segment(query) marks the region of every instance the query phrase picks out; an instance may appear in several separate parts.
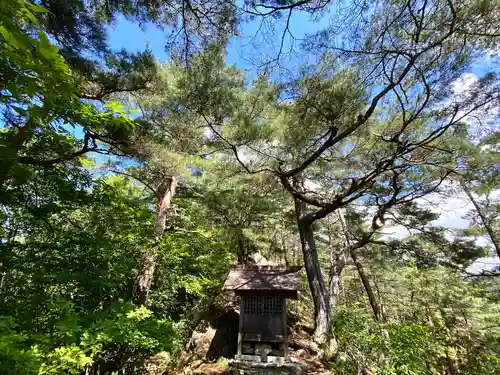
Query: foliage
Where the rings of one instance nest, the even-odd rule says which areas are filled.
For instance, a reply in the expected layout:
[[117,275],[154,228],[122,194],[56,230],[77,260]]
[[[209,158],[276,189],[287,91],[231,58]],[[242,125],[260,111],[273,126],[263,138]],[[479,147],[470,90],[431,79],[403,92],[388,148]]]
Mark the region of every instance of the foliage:
[[[378,271],[378,286],[384,298],[384,305],[387,317],[387,323],[379,324],[370,319],[370,312],[365,308],[362,300],[352,301],[334,315],[334,329],[340,344],[338,358],[331,366],[338,374],[349,374],[366,369],[378,374],[441,374],[444,368],[461,373],[474,374],[485,373],[492,374],[498,371],[499,349],[498,313],[499,305],[490,303],[492,297],[486,289],[473,287],[456,275],[442,268],[420,270],[411,265],[401,269]],[[480,342],[489,342],[488,346],[477,345]],[[476,358],[483,358],[481,363]]]
[[[136,124],[126,116],[123,106],[110,102],[100,106],[81,101],[93,87],[92,78],[82,81],[82,76],[69,68],[57,46],[52,44],[32,12],[47,13],[44,9],[27,2],[16,0],[1,8],[1,103],[3,111],[1,141],[2,240],[0,258],[1,341],[3,350],[0,362],[2,373],[79,373],[85,368],[93,372],[108,373],[121,369],[133,370],[148,356],[161,350],[175,354],[180,345],[178,338],[182,325],[171,321],[171,316],[182,322],[187,304],[195,305],[203,295],[211,295],[218,289],[228,262],[219,267],[213,262],[227,258],[227,249],[208,240],[178,239],[173,248],[169,239],[159,245],[148,241],[154,214],[150,209],[150,196],[123,178],[104,176],[94,168],[88,152],[120,152],[118,148],[136,130]],[[159,284],[159,293],[166,302],[153,305],[157,315],[145,307],[136,308],[130,302],[133,279],[141,249],[155,247],[158,252],[168,249],[161,257],[165,266],[176,265],[178,274],[172,273]],[[117,77],[123,75],[126,54],[122,54],[107,62],[116,66]],[[182,304],[168,305],[169,301],[181,298],[179,293],[187,298]],[[129,61],[140,69],[147,69],[143,62]],[[110,93],[104,86],[99,89],[100,98]],[[207,255],[195,255],[200,247]],[[219,258],[209,257],[215,251],[221,254]],[[116,84],[112,90],[123,90],[123,86]]]
[[[281,1],[245,2],[243,7],[227,1],[154,1],[2,0],[0,20],[0,374],[136,374],[154,365],[159,357],[161,371],[174,360],[198,323],[218,297],[229,268],[233,262],[252,262],[257,251],[276,263],[304,264],[309,288],[292,307],[302,324],[316,324],[318,342],[332,339],[330,367],[335,374],[495,374],[500,372],[499,289],[497,273],[466,274],[466,270],[492,248],[498,253],[499,214],[498,193],[498,120],[491,115],[500,101],[496,71],[484,71],[462,93],[457,88],[466,73],[498,48],[498,1],[391,1],[374,5],[363,2],[342,2],[340,12],[328,1]],[[283,38],[288,34],[292,12],[304,12],[316,19],[333,11],[330,26],[314,35],[305,35],[302,47],[310,61],[287,76],[277,76],[267,62],[251,81],[242,69],[225,64],[229,39],[246,18],[278,24],[281,16],[288,15]],[[139,23],[151,22],[170,31],[170,61],[158,65],[152,52],[111,51],[105,31],[120,15]],[[469,227],[461,229],[437,226],[436,198],[458,197],[470,200]],[[391,240],[382,230],[393,224],[407,229],[410,235]],[[146,300],[134,299],[136,284],[146,275]],[[217,366],[228,367],[223,358]]]
[[[87,356],[89,361],[128,356],[135,360],[161,349],[175,352],[178,348],[176,341],[177,329],[171,322],[157,318],[143,306],[136,311],[132,305],[118,302],[120,298],[130,299],[131,291],[130,278],[136,265],[136,257],[130,256],[137,252],[152,216],[145,201],[139,197],[131,198],[129,194],[139,191],[118,177],[98,182],[89,193],[80,192],[82,200],[65,204],[64,211],[46,213],[53,226],[48,227],[44,220],[34,220],[28,216],[14,215],[13,227],[30,224],[31,228],[24,238],[3,247],[1,261],[3,271],[1,299],[2,303],[1,314],[7,318],[15,317],[17,330],[23,332],[19,338],[31,346],[36,345],[40,353],[37,361],[42,365],[55,361],[58,354],[62,357],[56,361],[77,361],[75,344],[81,354]],[[135,348],[132,353],[119,354],[128,346]],[[29,351],[22,355],[28,357],[27,364],[32,363]],[[7,339],[11,341],[19,337],[7,334]],[[73,364],[81,370],[83,362]],[[30,255],[38,251],[42,256]],[[85,201],[87,206],[77,206]]]
[[[15,187],[33,178],[37,169],[50,167],[62,162],[71,160],[97,148],[96,139],[104,140],[113,132],[130,132],[135,125],[118,106],[109,105],[105,111],[99,111],[97,107],[81,102],[78,96],[78,82],[73,76],[56,46],[51,43],[44,31],[39,28],[31,10],[39,11],[41,9],[20,0],[16,0],[3,7],[0,21],[2,37],[0,63],[2,74],[0,84],[0,102],[4,126],[1,133],[1,163],[0,186],[6,199],[15,192],[5,185],[10,181]],[[71,128],[86,134],[83,140],[76,138]]]
[[130,305],[115,306],[111,315],[104,313],[94,316],[95,322],[85,328],[81,326],[85,324],[75,311],[71,311],[69,316],[62,317],[67,321],[72,320],[73,326],[65,326],[63,321],[58,327],[56,331],[49,334],[40,333],[31,335],[16,333],[16,325],[11,316],[2,318],[1,344],[3,349],[0,361],[3,373],[44,374],[59,374],[64,373],[79,374],[86,366],[91,366],[96,359],[103,362],[108,356],[116,357],[118,352],[123,351],[124,346],[130,346],[136,349],[134,355],[153,353],[162,348],[175,352],[177,348],[175,327],[168,321],[155,319],[151,311],[144,307],[136,308]]

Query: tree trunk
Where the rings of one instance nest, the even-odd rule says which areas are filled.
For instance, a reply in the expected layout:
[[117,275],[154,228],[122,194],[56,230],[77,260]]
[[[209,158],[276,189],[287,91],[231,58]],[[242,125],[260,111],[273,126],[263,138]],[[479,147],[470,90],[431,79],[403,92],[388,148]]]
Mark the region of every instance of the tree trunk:
[[235,233],[237,240],[237,248],[236,252],[237,257],[237,261],[239,264],[243,264],[247,263],[248,259],[246,252],[245,240],[244,238],[243,231],[241,227],[237,227]]
[[[158,187],[156,191],[156,209],[155,232],[155,237],[156,241],[160,241],[166,228],[166,222],[171,205],[171,201],[175,192],[177,184],[177,178],[174,176],[168,176]],[[139,271],[135,281],[133,295],[136,302],[143,305],[147,304],[148,299],[153,279],[155,264],[154,256],[150,251],[145,251],[141,258],[140,262]]]
[[158,187],[156,191],[157,202],[156,207],[155,237],[158,242],[161,238],[165,230],[167,217],[171,206],[171,201],[175,193],[177,185],[177,178],[174,176],[167,176],[164,180]]
[[142,305],[148,304],[147,303],[152,283],[155,266],[155,261],[154,257],[152,253],[147,250],[141,257],[140,261],[139,270],[135,281],[134,290],[134,300],[138,303]]
[[[286,244],[285,246],[283,235],[281,235],[281,247],[284,259],[285,264],[286,266],[290,266],[290,263],[288,258],[287,249]],[[294,264],[293,262],[292,264]]]
[[336,349],[336,342],[332,330],[332,312],[330,302],[329,294],[324,281],[319,262],[312,226],[313,222],[307,216],[303,216],[304,208],[304,203],[296,199],[295,202],[295,207],[305,267],[309,285],[311,291],[314,304],[315,314],[315,323],[314,340],[320,344],[327,344],[328,350],[332,351]]
[[379,322],[384,321],[381,311],[377,298],[374,292],[369,279],[364,270],[364,268],[359,260],[355,251],[351,249],[349,252],[352,259],[356,266],[358,273],[368,297],[370,305],[371,305],[375,320]]
[[332,248],[330,256],[329,288],[330,295],[331,299],[331,305],[336,312],[339,308],[342,289],[342,281],[341,277],[346,261],[345,253],[343,249],[336,249]]
[[329,295],[325,284],[319,263],[312,227],[312,223],[302,219],[298,221],[305,267],[309,285],[313,297],[315,312],[315,323],[314,340],[319,343],[327,343],[332,337],[331,316],[332,314]]
[[374,292],[369,279],[366,274],[363,266],[357,257],[356,249],[352,248],[348,230],[347,229],[347,225],[343,214],[341,209],[338,209],[338,214],[340,221],[344,234],[347,247],[350,255],[356,267],[364,288],[366,292],[376,321],[383,321],[383,315],[376,296]]
[[482,209],[465,182],[462,178],[459,178],[459,182],[463,190],[466,194],[470,200],[474,207],[494,247],[496,253],[500,258],[500,238],[493,228],[490,222],[484,213]]
[[342,291],[342,281],[341,276],[346,263],[346,255],[345,251],[349,246],[349,238],[348,236],[344,217],[340,209],[338,209],[338,214],[340,221],[342,230],[344,234],[344,239],[343,248],[337,249],[339,248],[332,247],[330,255],[330,262],[329,285],[330,294],[333,308],[337,311],[340,305],[340,295]]

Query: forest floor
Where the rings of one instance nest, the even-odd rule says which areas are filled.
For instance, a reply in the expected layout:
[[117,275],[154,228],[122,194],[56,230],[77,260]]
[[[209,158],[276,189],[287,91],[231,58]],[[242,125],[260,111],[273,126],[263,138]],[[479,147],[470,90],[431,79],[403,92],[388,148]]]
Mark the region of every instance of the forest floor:
[[[323,375],[330,374],[327,367],[321,362],[316,359],[314,355],[314,345],[310,335],[306,332],[302,330],[291,332],[289,343],[289,356],[290,360],[283,366],[275,366],[269,365],[265,366],[250,363],[246,364],[223,357],[209,359],[205,357],[200,357],[204,350],[198,345],[193,349],[192,353],[197,353],[197,357],[190,357],[189,362],[183,364],[174,371],[169,372],[168,375],[258,375],[264,374],[277,375]],[[198,337],[198,343],[206,345],[207,337],[212,336],[208,330],[208,336],[202,338]]]
[[327,368],[304,350],[299,350],[290,354],[290,361],[282,366],[263,366],[250,363],[244,367],[239,363],[224,360],[213,363],[204,362],[194,364],[198,367],[189,366],[168,375],[234,375],[238,374],[243,375],[258,375],[262,374],[277,375],[323,375],[330,374]]

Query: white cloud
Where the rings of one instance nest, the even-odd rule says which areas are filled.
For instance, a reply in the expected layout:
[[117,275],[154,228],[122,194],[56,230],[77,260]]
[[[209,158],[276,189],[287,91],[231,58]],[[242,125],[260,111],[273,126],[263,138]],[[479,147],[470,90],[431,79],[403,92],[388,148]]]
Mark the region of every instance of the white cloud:
[[[468,227],[471,222],[465,217],[469,211],[474,209],[474,207],[464,192],[456,190],[450,182],[442,185],[445,191],[442,193],[433,193],[414,201],[421,207],[426,208],[439,215],[437,219],[431,222],[431,226],[437,226],[446,228],[452,231],[460,229],[464,229]],[[399,225],[392,225],[383,229],[382,234],[387,238],[404,238],[412,233],[403,226]],[[489,245],[491,244],[487,238],[478,238],[477,245]],[[496,199],[500,198],[500,188],[492,192],[491,197]],[[475,195],[479,201],[483,197]]]
[[405,227],[401,225],[390,225],[392,226],[385,227],[382,231],[382,237],[387,239],[391,239],[404,238],[411,235],[412,234],[410,230]]
[[216,135],[209,127],[205,127],[203,131],[204,136],[205,140],[213,140],[216,136]]
[[460,95],[465,93],[469,90],[472,85],[478,81],[478,76],[473,73],[464,73],[463,75],[456,80],[450,85],[452,85],[453,95],[456,96],[460,96]]
[[[465,116],[462,120],[468,124],[469,132],[474,140],[487,136],[493,131],[495,131],[498,123],[498,116],[500,112],[500,109],[496,103],[490,103],[477,109],[469,115]],[[451,84],[453,94],[451,100],[462,101],[474,84],[478,83],[479,78],[476,74],[468,72],[470,73],[465,73],[453,82]],[[456,117],[460,118],[465,115],[466,109],[459,111]]]
[[427,207],[431,209],[434,212],[440,215],[438,219],[432,222],[432,225],[453,229],[462,229],[467,228],[470,221],[464,218],[468,211],[474,208],[472,204],[463,193],[454,197],[443,197],[436,194],[430,196],[426,199]]
[[[469,222],[465,217],[468,212],[473,206],[467,196],[462,192],[456,193],[449,182],[441,186],[446,190],[446,195],[438,193],[432,193],[423,198],[416,199],[414,202],[423,208],[429,209],[440,216],[431,223],[432,226],[440,226],[452,230],[468,228]],[[406,228],[400,225],[393,225],[385,228],[382,233],[385,238],[403,238],[413,233]]]
[[500,270],[500,259],[497,257],[487,257],[483,258],[479,258],[471,265],[466,269],[466,272],[474,274],[480,273],[483,271],[491,272]]
[[[464,193],[455,194],[446,198],[436,193],[428,196],[424,199],[417,200],[417,204],[430,209],[434,212],[440,214],[439,218],[431,223],[431,225],[444,227],[452,231],[459,229],[467,228],[470,222],[465,217],[469,210],[473,209],[473,205]],[[500,268],[500,259],[495,256],[492,257],[478,258],[472,265],[467,268],[467,273],[479,273],[483,271],[494,271]],[[412,234],[410,230],[400,225],[394,225],[386,228],[382,231],[383,235],[382,237],[386,239],[402,239]],[[492,244],[490,240],[487,236],[476,237],[476,244],[480,246],[484,246],[492,248]],[[496,197],[500,197],[500,188],[491,194]],[[450,232],[449,239],[454,238]]]
[[[470,222],[465,216],[469,211],[473,209],[473,205],[465,194],[460,190],[457,192],[449,182],[441,186],[446,190],[446,194],[434,193],[420,199],[416,200],[416,203],[439,214],[439,218],[431,223],[431,225],[443,227],[452,230],[467,228]],[[453,97],[457,99],[462,95],[466,94],[479,79],[477,75],[473,73],[465,73],[451,84],[452,87]],[[398,225],[394,225],[386,228],[382,232],[384,237],[389,238],[403,238],[411,234],[405,227]],[[468,122],[471,133],[475,133],[493,130],[486,126],[482,122],[478,122],[478,117],[468,116],[464,120]],[[490,107],[482,111],[482,120],[490,123],[496,120],[499,109],[498,107]],[[480,245],[490,244],[488,239],[484,238],[479,238],[476,242]],[[500,189],[496,189],[492,194],[492,198],[500,198]]]
[[[470,221],[466,217],[467,213],[474,208],[467,196],[460,190],[452,189],[450,182],[442,186],[446,189],[446,194],[434,193],[420,199],[416,200],[416,203],[440,215],[437,219],[430,224],[433,226],[443,227],[450,230],[449,238],[453,237],[453,232],[459,229],[463,229],[469,227]],[[488,106],[482,110],[478,111],[477,116],[465,116],[464,121],[468,123],[470,134],[480,137],[492,131],[498,131],[494,124],[498,119],[499,110],[498,106]],[[475,73],[466,73],[452,83],[452,90],[454,99],[459,99],[460,96],[467,94],[471,87],[478,82],[479,78]],[[412,231],[401,225],[392,225],[385,227],[382,231],[382,237],[386,239],[402,239],[412,234]],[[500,259],[497,257],[479,258],[469,269],[469,272],[479,272],[482,270],[490,270],[500,266]],[[491,240],[486,236],[476,238],[476,244],[480,246],[487,246],[492,248]],[[500,199],[500,188],[492,192],[492,198]]]

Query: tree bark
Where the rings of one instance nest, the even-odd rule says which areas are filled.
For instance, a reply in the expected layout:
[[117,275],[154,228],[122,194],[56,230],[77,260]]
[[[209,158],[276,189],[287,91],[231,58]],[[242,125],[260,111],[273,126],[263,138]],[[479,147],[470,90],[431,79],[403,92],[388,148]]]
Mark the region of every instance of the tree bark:
[[[175,190],[177,186],[177,178],[174,176],[168,176],[161,183],[156,190],[156,204],[155,237],[156,241],[160,241],[166,228],[166,222],[171,205],[171,201],[175,193]],[[154,254],[149,251],[145,251],[140,260],[139,271],[135,281],[133,295],[136,302],[143,305],[147,304],[150,290],[152,285],[155,266],[155,261]]]
[[369,279],[362,265],[357,256],[356,251],[351,249],[349,252],[352,259],[356,267],[364,288],[367,295],[376,321],[381,322],[384,320],[381,311],[381,309],[376,296],[374,292]]
[[140,262],[139,271],[135,281],[134,290],[134,300],[138,303],[142,305],[147,304],[150,290],[151,288],[155,266],[155,261],[154,256],[151,252],[147,251],[141,256]]
[[330,256],[329,288],[332,308],[336,311],[339,309],[342,290],[342,280],[341,278],[343,270],[345,266],[346,260],[344,249],[336,249],[332,248]]
[[356,253],[356,249],[352,247],[346,222],[343,214],[341,209],[338,209],[338,214],[344,235],[349,254],[354,262],[366,293],[368,297],[370,305],[371,305],[375,320],[379,322],[383,320],[383,315],[379,304],[368,277],[361,262],[359,260]]
[[237,240],[237,250],[236,248],[237,261],[239,264],[243,264],[247,263],[248,259],[246,250],[245,241],[242,228],[241,227],[237,227],[235,233]]
[[459,182],[463,190],[466,194],[473,205],[494,247],[496,253],[500,258],[500,238],[499,236],[492,227],[490,222],[483,211],[481,207],[473,195],[466,183],[462,178],[459,178]]
[[338,213],[341,224],[341,227],[344,234],[344,239],[343,248],[337,249],[339,248],[332,247],[330,254],[330,262],[329,285],[330,294],[333,308],[337,311],[340,305],[340,295],[342,291],[342,280],[341,276],[346,263],[346,250],[349,245],[349,239],[347,233],[345,224],[345,220],[340,209],[338,209]]
[[157,199],[156,210],[155,235],[156,240],[159,241],[163,235],[166,227],[166,222],[168,214],[170,210],[171,205],[171,201],[175,193],[176,188],[178,180],[175,176],[168,176],[161,183],[156,190],[156,195]]
[[[281,236],[281,247],[284,259],[285,264],[286,266],[290,266],[290,262],[288,258],[287,250],[287,246],[285,245],[283,236]],[[294,264],[293,262],[292,264]]]
[[295,199],[295,207],[300,238],[306,272],[314,304],[315,314],[315,323],[314,340],[320,344],[327,344],[330,351],[336,350],[336,341],[333,335],[332,326],[332,313],[329,294],[323,278],[317,252],[312,225],[312,221],[307,215],[303,215],[305,207],[303,202]]

